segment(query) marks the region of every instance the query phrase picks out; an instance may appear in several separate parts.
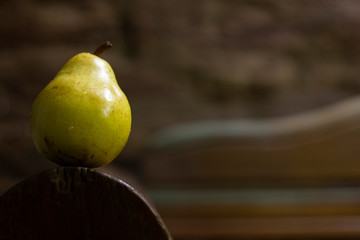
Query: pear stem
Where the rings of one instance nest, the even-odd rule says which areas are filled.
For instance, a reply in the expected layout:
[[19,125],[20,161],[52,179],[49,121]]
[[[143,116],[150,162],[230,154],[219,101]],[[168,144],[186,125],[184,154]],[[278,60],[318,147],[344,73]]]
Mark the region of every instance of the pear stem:
[[95,50],[94,55],[98,56],[104,52],[105,51],[111,48],[112,46],[111,42],[109,41],[107,41],[105,42]]

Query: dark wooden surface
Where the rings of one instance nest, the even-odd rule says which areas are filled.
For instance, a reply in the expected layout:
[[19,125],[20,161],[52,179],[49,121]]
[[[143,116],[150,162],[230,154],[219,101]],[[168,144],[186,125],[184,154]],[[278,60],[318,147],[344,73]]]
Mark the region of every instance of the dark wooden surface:
[[359,145],[360,139],[360,97],[343,101],[315,111],[311,111],[292,116],[258,120],[249,120],[241,119],[195,122],[172,127],[157,134],[149,144],[150,151],[143,158],[142,164],[145,181],[153,185],[177,187],[189,186],[229,187],[325,187],[360,186],[360,163],[359,159],[360,151]]
[[360,112],[360,102],[357,98],[347,100],[325,108],[293,116],[252,120],[241,119],[225,120],[213,120],[189,123],[168,128],[154,136],[149,143],[149,152],[143,156],[141,165],[144,187],[176,240],[233,240],[237,239],[268,240],[280,239],[285,240],[316,239],[329,240],[360,239]]
[[72,167],[60,167],[43,172],[23,181],[15,186],[0,197],[0,239],[78,239],[154,239],[158,240],[172,239],[156,210],[134,189],[123,181],[96,170]]

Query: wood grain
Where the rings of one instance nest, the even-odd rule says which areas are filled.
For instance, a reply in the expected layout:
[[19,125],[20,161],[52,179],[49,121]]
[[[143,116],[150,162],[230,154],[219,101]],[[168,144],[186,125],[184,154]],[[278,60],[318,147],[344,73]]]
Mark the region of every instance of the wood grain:
[[126,183],[97,170],[75,167],[60,167],[43,172],[21,182],[5,193],[0,199],[0,239],[110,239],[172,239],[159,215],[143,196]]
[[360,226],[360,216],[323,216],[321,217],[297,217],[275,218],[267,217],[255,218],[172,218],[166,219],[170,229],[177,239],[195,240],[202,240],[209,239],[213,240],[242,239],[270,240],[280,239],[284,240],[317,239],[321,240],[330,239],[336,240],[353,239],[359,239],[360,233],[359,224]]

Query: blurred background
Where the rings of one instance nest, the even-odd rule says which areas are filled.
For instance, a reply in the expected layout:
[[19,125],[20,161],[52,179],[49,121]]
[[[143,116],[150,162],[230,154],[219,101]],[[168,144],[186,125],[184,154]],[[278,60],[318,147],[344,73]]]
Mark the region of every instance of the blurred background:
[[49,1],[37,0],[15,0],[0,2],[0,193],[27,177],[54,166],[37,153],[30,135],[29,120],[32,103],[39,92],[71,57],[80,52],[93,52],[104,40],[110,40],[114,47],[102,55],[112,66],[120,86],[129,99],[133,116],[132,132],[126,148],[113,163],[102,169],[128,181],[146,194],[159,211],[176,239],[212,239],[275,238],[297,239],[303,236],[315,238],[334,236],[359,238],[360,193],[356,190],[360,179],[359,151],[360,85],[360,2],[355,0],[310,1],[264,0],[235,1],[207,0],[194,1],[182,0],[153,1],[147,0],[118,1],[112,0]]

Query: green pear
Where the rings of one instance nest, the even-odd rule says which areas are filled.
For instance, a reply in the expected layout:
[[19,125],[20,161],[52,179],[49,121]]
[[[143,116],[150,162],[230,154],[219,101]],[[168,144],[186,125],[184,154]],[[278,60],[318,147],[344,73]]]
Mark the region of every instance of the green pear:
[[131,130],[131,111],[127,98],[120,88],[110,65],[104,60],[97,56],[112,45],[106,41],[94,54],[86,53],[77,54],[66,63],[54,78],[39,94],[33,104],[30,124],[32,137],[38,151],[48,159],[61,165],[92,167],[98,167],[110,163],[122,150],[126,144]]

